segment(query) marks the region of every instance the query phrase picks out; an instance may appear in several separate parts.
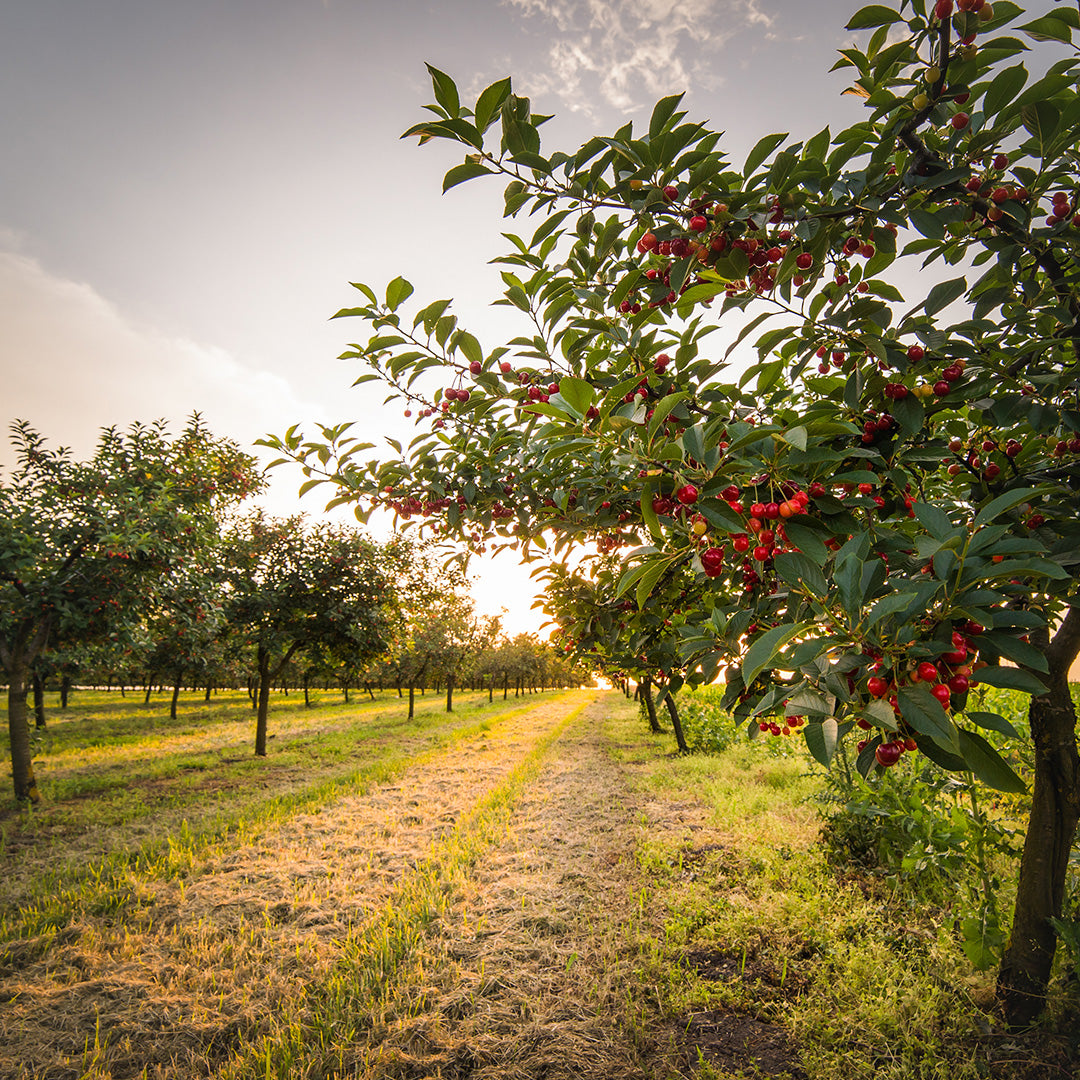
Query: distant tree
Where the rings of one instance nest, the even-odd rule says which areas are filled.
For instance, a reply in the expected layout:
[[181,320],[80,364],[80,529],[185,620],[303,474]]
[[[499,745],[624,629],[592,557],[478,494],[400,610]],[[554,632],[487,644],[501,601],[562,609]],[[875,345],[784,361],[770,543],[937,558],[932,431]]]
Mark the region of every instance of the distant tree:
[[48,647],[66,649],[120,637],[122,626],[138,622],[170,571],[192,557],[223,512],[263,485],[253,458],[230,441],[213,436],[196,415],[178,437],[171,439],[163,422],[104,431],[92,459],[76,463],[67,448],[52,449],[28,423],[18,420],[11,428],[17,463],[9,478],[0,480],[0,660],[9,684],[9,726],[15,798],[37,803],[40,797],[33,774],[25,692],[33,665]]
[[256,755],[265,757],[270,688],[296,653],[308,648],[317,657],[329,653],[338,659],[345,655],[359,665],[386,649],[397,598],[393,556],[358,531],[327,523],[308,525],[299,516],[276,520],[258,511],[235,524],[227,535],[225,562],[227,588],[223,606],[226,620],[240,633],[254,655],[257,684]]

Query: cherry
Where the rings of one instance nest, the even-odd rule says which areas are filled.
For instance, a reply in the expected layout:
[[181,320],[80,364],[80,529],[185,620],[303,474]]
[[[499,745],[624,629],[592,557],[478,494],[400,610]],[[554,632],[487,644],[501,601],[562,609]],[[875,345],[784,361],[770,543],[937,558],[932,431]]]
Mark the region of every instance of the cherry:
[[739,534],[734,537],[732,542],[734,550],[739,553],[744,553],[748,551],[750,546],[749,538],[744,534]]
[[712,547],[701,553],[701,560],[704,571],[710,577],[717,577],[723,570],[723,548]]
[[882,697],[888,692],[888,682],[884,679],[878,676],[871,676],[867,682],[867,688],[871,695],[878,699]]
[[965,692],[969,689],[970,683],[969,678],[961,674],[954,674],[948,681],[948,687],[951,692],[959,694]]
[[691,484],[687,484],[677,490],[676,497],[681,504],[686,505],[692,505],[697,501],[699,493],[697,488]]
[[969,120],[968,114],[964,112],[958,112],[952,117],[951,122],[952,127],[958,131],[962,130],[968,126]]
[[923,661],[918,666],[916,670],[919,677],[922,681],[933,682],[938,678],[938,670],[936,666],[929,661]]
[[689,220],[689,227],[692,231],[700,233],[708,229],[708,221],[704,216],[696,215]]
[[796,257],[796,266],[801,270],[805,270],[810,269],[813,265],[813,255],[807,252],[803,252]]
[[948,685],[938,683],[931,688],[932,695],[944,706],[949,706],[951,695],[951,691]]
[[922,360],[925,354],[925,350],[921,345],[914,344],[907,349],[907,356],[910,361],[915,362]]
[[663,188],[663,194],[665,199],[670,202],[675,201],[679,196],[679,189],[673,185],[668,185]]
[[895,765],[900,759],[904,751],[904,744],[900,742],[888,742],[878,746],[875,751],[875,757],[878,763],[883,767],[887,768]]

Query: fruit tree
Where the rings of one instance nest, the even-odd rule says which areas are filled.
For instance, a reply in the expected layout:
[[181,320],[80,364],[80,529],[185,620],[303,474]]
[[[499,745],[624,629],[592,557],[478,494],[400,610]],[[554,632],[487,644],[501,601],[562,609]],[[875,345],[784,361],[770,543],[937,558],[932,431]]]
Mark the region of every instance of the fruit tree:
[[752,727],[798,715],[811,751],[828,763],[840,739],[860,740],[860,768],[885,768],[910,752],[1010,791],[1024,786],[979,730],[1010,731],[1005,719],[980,706],[980,685],[1030,692],[1036,774],[1013,929],[998,984],[1010,1020],[1022,1024],[1042,1008],[1080,801],[1080,769],[1066,673],[1080,646],[1080,159],[1076,4],[1043,2],[1031,13],[1006,0],[896,0],[859,9],[848,25],[860,42],[840,53],[866,111],[841,133],[765,134],[740,166],[724,156],[719,133],[685,115],[676,96],[659,101],[644,131],[629,124],[570,153],[541,150],[542,116],[503,79],[467,107],[450,77],[432,67],[433,113],[406,134],[462,145],[465,159],[446,174],[444,190],[481,176],[505,180],[505,213],[520,223],[502,260],[505,293],[497,302],[522,312],[523,334],[487,352],[442,301],[410,308],[411,285],[397,277],[381,295],[359,283],[360,305],[337,313],[368,325],[370,334],[347,351],[415,417],[418,435],[407,450],[369,460],[347,425],[269,440],[365,515],[375,505],[431,523],[468,543],[565,554],[586,539],[625,558],[611,601],[660,618],[679,601],[676,677],[694,685],[726,673],[728,705]]

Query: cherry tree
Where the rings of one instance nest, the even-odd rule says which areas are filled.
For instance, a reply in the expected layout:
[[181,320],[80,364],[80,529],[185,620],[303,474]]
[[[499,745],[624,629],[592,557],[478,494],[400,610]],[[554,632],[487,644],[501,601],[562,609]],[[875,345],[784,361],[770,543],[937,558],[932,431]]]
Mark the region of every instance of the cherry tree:
[[505,305],[522,312],[523,334],[487,351],[441,300],[413,308],[409,283],[399,276],[380,293],[360,283],[358,305],[337,312],[369,328],[346,353],[401,400],[419,429],[409,449],[367,459],[347,424],[271,440],[315,480],[331,480],[362,517],[376,506],[430,521],[461,541],[565,558],[587,540],[625,557],[609,601],[632,607],[636,627],[667,618],[679,594],[692,598],[658,647],[678,655],[678,678],[697,685],[726,672],[726,704],[753,729],[797,719],[812,752],[827,764],[844,738],[857,739],[863,773],[915,752],[1009,792],[1025,786],[981,732],[1017,733],[981,702],[983,685],[1028,692],[1036,768],[1013,929],[998,979],[1009,1020],[1026,1023],[1042,1009],[1080,805],[1080,766],[1067,673],[1080,647],[1080,328],[1080,107],[1075,4],[1042,2],[1034,14],[1007,0],[896,0],[859,9],[847,26],[860,36],[839,58],[867,112],[839,133],[765,134],[739,166],[725,156],[719,133],[687,117],[676,95],[658,102],[644,131],[629,124],[572,152],[541,152],[542,116],[503,79],[466,106],[450,76],[430,68],[436,102],[408,135],[463,146],[465,159],[446,174],[444,190],[478,177],[502,178],[506,215],[521,223],[502,259]]
[[263,485],[253,457],[229,440],[213,436],[196,415],[180,435],[172,439],[163,423],[132,426],[129,430],[105,429],[92,459],[77,463],[66,448],[53,448],[24,420],[11,425],[17,465],[0,485],[0,661],[8,680],[8,715],[15,798],[36,803],[40,798],[33,772],[25,696],[32,665],[48,648],[65,649],[119,639],[138,626],[169,574],[193,557],[222,514]]

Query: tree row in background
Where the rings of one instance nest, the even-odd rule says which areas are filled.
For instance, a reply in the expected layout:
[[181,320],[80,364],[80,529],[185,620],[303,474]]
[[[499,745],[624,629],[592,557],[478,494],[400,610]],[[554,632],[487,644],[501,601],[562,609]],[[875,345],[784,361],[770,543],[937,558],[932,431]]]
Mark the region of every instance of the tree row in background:
[[173,718],[182,686],[248,686],[256,713],[255,753],[266,754],[269,701],[273,686],[307,686],[318,677],[343,685],[408,687],[411,705],[416,688],[444,687],[451,711],[454,686],[481,680],[487,690],[579,683],[583,674],[555,661],[548,647],[529,637],[500,642],[498,622],[475,615],[461,574],[447,576],[424,545],[397,536],[379,543],[353,527],[295,517],[272,518],[260,510],[240,515],[240,504],[265,486],[253,457],[229,440],[215,437],[196,416],[175,439],[161,423],[104,432],[92,459],[78,463],[66,448],[53,449],[24,421],[11,427],[17,466],[0,485],[0,661],[8,686],[8,717],[15,799],[39,801],[33,770],[29,696],[37,726],[44,725],[44,689],[50,682],[66,693],[73,684],[171,686]]

